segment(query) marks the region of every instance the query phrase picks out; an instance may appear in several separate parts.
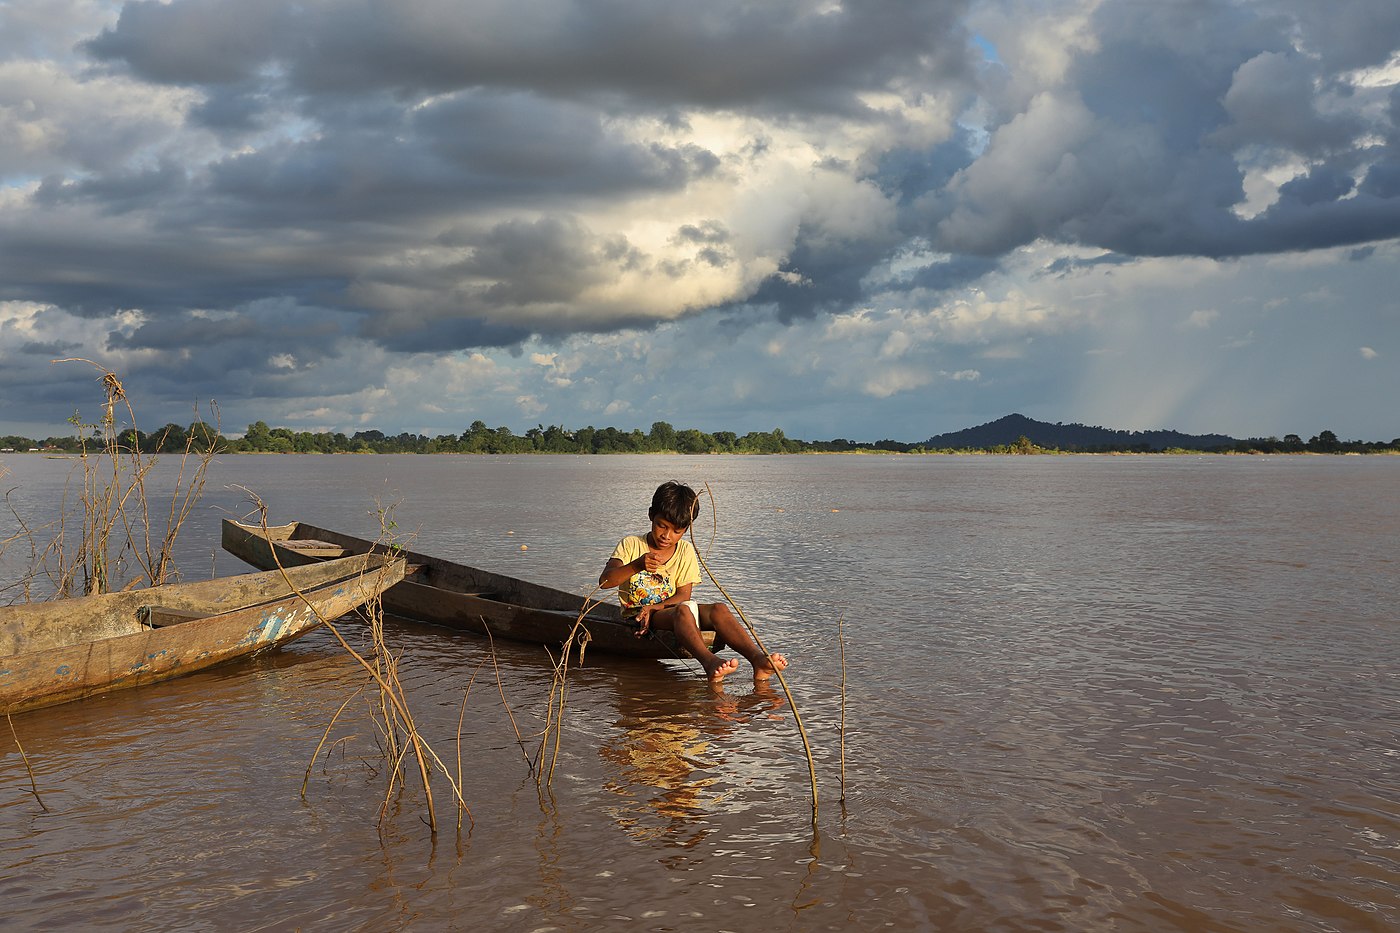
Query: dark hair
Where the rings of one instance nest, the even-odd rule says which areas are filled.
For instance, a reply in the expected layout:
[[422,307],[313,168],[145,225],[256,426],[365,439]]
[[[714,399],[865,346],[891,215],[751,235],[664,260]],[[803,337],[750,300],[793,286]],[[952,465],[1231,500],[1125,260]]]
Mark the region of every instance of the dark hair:
[[688,528],[697,516],[699,510],[698,497],[695,491],[685,484],[673,480],[661,484],[654,493],[650,510],[648,514],[651,519],[661,518],[677,528],[682,529]]

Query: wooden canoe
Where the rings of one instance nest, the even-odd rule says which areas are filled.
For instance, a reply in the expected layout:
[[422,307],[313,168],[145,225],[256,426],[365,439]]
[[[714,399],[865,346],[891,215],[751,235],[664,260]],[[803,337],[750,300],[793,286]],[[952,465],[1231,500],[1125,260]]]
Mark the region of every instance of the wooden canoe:
[[[635,624],[623,620],[617,603],[589,601],[586,597],[452,561],[395,548],[408,562],[404,581],[387,589],[381,601],[387,614],[498,638],[542,644],[558,650],[581,619],[587,634],[586,651],[632,657],[666,659],[690,657],[669,632],[655,632],[638,638]],[[297,566],[343,556],[388,550],[384,545],[300,522],[264,527],[223,520],[222,547],[254,567]],[[705,632],[706,643],[714,647],[713,633]]]
[[286,571],[262,572],[92,596],[69,598],[0,607],[0,713],[13,713],[169,679],[283,644],[366,603],[403,577],[404,561],[377,555],[362,555]]

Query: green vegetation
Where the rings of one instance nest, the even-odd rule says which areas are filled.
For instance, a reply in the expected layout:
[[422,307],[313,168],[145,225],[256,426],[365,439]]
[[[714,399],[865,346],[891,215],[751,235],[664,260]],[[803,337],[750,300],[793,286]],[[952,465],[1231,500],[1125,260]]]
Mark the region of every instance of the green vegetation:
[[[590,427],[575,430],[541,424],[518,436],[508,427],[491,428],[478,419],[460,435],[386,434],[378,430],[316,433],[269,426],[261,420],[250,425],[242,438],[227,438],[212,426],[199,420],[184,428],[172,423],[151,434],[129,429],[117,435],[118,445],[147,454],[214,450],[220,453],[376,453],[571,454],[650,453],[717,454],[870,453],[1042,454],[1163,452],[1172,454],[1201,453],[1269,454],[1276,453],[1400,453],[1400,438],[1387,442],[1343,441],[1327,429],[1305,441],[1293,433],[1279,438],[1252,438],[1201,450],[1172,447],[1160,452],[1143,443],[1054,447],[1041,444],[1022,434],[1014,442],[955,448],[889,440],[862,443],[841,438],[828,441],[806,441],[788,437],[781,429],[740,435],[726,431],[708,433],[693,429],[678,430],[665,421],[654,422],[649,432]],[[0,451],[81,452],[87,439],[80,436],[53,437],[40,441],[14,436],[0,437]]]

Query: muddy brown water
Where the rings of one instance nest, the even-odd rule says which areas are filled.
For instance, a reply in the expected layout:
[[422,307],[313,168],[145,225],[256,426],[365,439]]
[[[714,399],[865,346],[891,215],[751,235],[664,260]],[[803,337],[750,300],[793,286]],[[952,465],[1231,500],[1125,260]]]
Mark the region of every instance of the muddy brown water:
[[[373,536],[382,506],[417,548],[586,593],[618,536],[643,527],[650,488],[667,477],[711,485],[719,510],[710,566],[771,645],[795,658],[788,678],[814,750],[819,804],[814,822],[807,760],[785,697],[736,675],[716,691],[687,665],[588,658],[572,677],[554,780],[542,791],[517,741],[483,640],[417,624],[389,624],[418,724],[452,771],[461,767],[470,814],[458,829],[441,775],[434,783],[439,829],[432,833],[421,788],[386,794],[384,763],[361,689],[366,681],[324,631],[277,652],[185,679],[12,718],[36,777],[41,806],[7,726],[0,725],[0,921],[7,930],[592,930],[989,930],[1376,931],[1400,929],[1400,458],[1030,457],[438,457],[224,457],[215,463],[203,503],[181,534],[181,569],[188,578],[247,569],[217,548],[219,518],[247,514],[244,486],[265,499],[273,522],[296,518]],[[549,690],[550,660],[539,647],[496,644],[501,683],[522,733],[538,730]],[[66,461],[8,457],[13,503],[31,519],[57,507]],[[342,704],[351,698],[320,758],[312,755]],[[841,628],[846,642],[843,791]],[[697,529],[703,551],[713,533],[708,507]],[[155,484],[169,484],[175,467],[162,463]]]

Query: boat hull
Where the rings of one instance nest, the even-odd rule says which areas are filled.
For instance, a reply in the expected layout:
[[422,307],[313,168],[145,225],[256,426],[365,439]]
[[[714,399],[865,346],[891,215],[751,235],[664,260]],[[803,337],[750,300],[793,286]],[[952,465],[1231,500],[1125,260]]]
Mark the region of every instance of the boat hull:
[[351,612],[403,577],[404,562],[376,555],[355,557],[287,573],[277,571],[94,596],[0,607],[0,712],[16,713],[170,679],[285,644],[322,624]]
[[[665,659],[690,657],[669,632],[658,632],[639,638],[635,624],[623,620],[618,606],[452,561],[383,545],[300,522],[262,527],[224,519],[222,535],[223,548],[256,568],[302,566],[342,555],[384,551],[404,556],[409,567],[404,580],[384,591],[383,606],[388,614],[491,637],[561,647],[579,624],[586,637],[586,651],[626,657]],[[713,633],[706,633],[707,644],[713,645]]]

